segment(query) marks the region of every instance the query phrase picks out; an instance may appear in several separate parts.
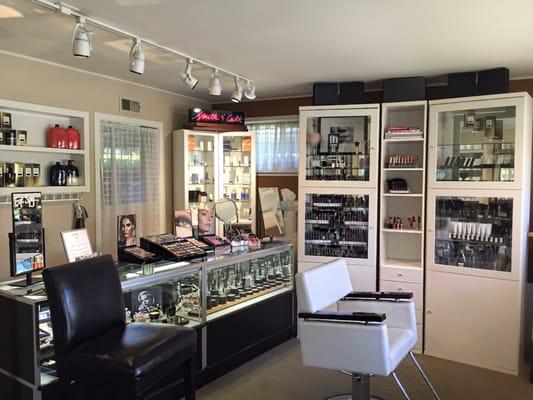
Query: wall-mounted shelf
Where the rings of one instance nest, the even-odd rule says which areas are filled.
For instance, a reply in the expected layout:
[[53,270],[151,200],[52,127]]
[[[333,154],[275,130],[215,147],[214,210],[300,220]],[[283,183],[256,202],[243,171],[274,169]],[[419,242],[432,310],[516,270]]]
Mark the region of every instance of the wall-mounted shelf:
[[[0,99],[0,112],[6,112],[11,114],[12,130],[23,130],[27,132],[27,142],[25,146],[13,146],[0,143],[0,167],[6,164],[19,163],[28,167],[28,164],[38,164],[40,168],[40,186],[18,186],[14,187],[0,186],[0,197],[9,196],[14,192],[23,192],[36,191],[51,195],[56,194],[76,194],[90,191],[89,126],[89,116],[87,112]],[[47,147],[47,139],[48,129],[56,124],[65,128],[71,126],[80,132],[80,143],[81,149],[63,149]],[[73,160],[80,173],[79,186],[49,186],[49,180],[50,168],[58,161],[65,165],[68,160]]]

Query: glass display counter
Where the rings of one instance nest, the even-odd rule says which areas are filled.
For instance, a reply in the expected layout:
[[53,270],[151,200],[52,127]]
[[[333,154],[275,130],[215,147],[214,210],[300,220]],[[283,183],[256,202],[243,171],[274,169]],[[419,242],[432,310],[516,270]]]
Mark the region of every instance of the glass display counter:
[[[124,296],[126,321],[130,322],[167,323],[195,328],[199,335],[201,367],[198,372],[209,374],[209,379],[238,365],[240,354],[245,349],[239,346],[228,347],[225,340],[235,333],[235,326],[239,326],[239,334],[244,336],[243,345],[248,353],[257,344],[254,356],[266,351],[264,340],[275,345],[289,339],[294,334],[293,263],[292,245],[279,242],[266,244],[262,248],[212,256],[204,261],[179,262],[161,261],[149,264],[117,264]],[[19,288],[0,282],[0,311],[11,322],[0,335],[0,361],[0,385],[4,383],[10,387],[10,399],[53,399],[54,394],[47,394],[47,386],[56,380],[53,344],[53,333],[44,285],[40,283],[28,288]],[[271,320],[267,327],[275,327],[275,332],[266,330],[259,332],[245,326],[257,326],[255,319]],[[225,368],[216,355],[222,352],[231,367]],[[231,321],[236,318],[248,320],[244,327]],[[209,335],[210,341],[202,340],[203,335]],[[217,338],[222,341],[213,343]],[[272,335],[277,342],[272,342]]]

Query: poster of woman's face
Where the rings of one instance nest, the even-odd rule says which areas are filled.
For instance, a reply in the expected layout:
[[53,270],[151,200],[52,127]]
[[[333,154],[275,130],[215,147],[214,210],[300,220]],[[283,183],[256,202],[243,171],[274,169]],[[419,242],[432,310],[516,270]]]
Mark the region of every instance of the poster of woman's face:
[[136,245],[136,233],[137,235],[136,226],[136,214],[118,215],[117,224],[118,240],[120,247],[125,247],[129,246]]
[[198,235],[215,235],[215,214],[214,209],[198,209]]
[[181,238],[193,237],[193,232],[191,210],[178,210],[174,212],[174,217],[175,235]]

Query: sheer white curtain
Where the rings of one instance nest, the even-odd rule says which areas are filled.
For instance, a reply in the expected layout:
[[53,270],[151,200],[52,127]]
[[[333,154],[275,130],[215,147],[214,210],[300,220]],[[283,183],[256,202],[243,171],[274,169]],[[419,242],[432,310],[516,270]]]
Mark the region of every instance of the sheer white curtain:
[[282,173],[293,172],[297,172],[298,168],[298,140],[299,130],[298,121],[279,121],[281,122],[249,123],[247,125],[249,130],[255,132],[256,136],[256,168],[258,173],[274,173],[278,172]]
[[135,231],[138,243],[140,236],[155,233],[160,233],[160,184],[159,169],[160,147],[160,133],[158,129],[110,121],[101,121],[100,152],[102,157],[101,176],[102,238],[102,252],[116,255],[118,228],[118,215],[136,214]]

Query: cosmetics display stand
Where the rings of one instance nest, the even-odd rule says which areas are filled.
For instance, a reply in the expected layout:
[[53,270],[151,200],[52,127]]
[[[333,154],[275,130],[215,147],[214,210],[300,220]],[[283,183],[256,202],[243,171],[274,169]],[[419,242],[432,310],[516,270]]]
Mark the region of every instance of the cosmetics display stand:
[[[246,231],[255,231],[256,186],[255,167],[255,135],[251,132],[206,132],[190,130],[179,130],[173,132],[173,169],[174,191],[174,210],[190,209],[192,214],[192,222],[196,227],[198,220],[198,209],[207,208],[212,209],[215,202],[224,197],[231,198],[237,204],[239,219],[239,226]],[[217,224],[217,234],[222,235],[224,230],[222,224]]]
[[[213,255],[201,262],[182,262],[160,261],[143,265],[122,263],[117,266],[122,282],[127,321],[166,323],[188,326],[196,329],[198,334],[197,383],[200,386],[294,336],[295,332],[294,307],[294,276],[292,245],[276,242],[258,249],[223,255]],[[56,392],[58,385],[55,373],[53,334],[44,286],[40,283],[27,288],[12,287],[8,281],[0,284],[0,311],[10,321],[0,335],[0,383],[6,398],[17,400],[48,400],[60,398]]]
[[378,177],[378,150],[379,104],[367,105],[300,107],[300,151],[299,174],[298,227],[298,265],[299,271],[341,257],[346,259],[354,288],[358,290],[376,290],[377,189]]
[[425,217],[425,177],[427,106],[427,101],[382,103],[381,147],[380,218],[379,274],[379,291],[408,291],[414,294],[419,339],[415,349],[422,352],[423,322],[424,263]]
[[430,102],[429,124],[426,265],[425,354],[517,375],[524,344],[524,331],[527,237],[529,223],[532,113],[530,96],[526,92],[434,101]]

